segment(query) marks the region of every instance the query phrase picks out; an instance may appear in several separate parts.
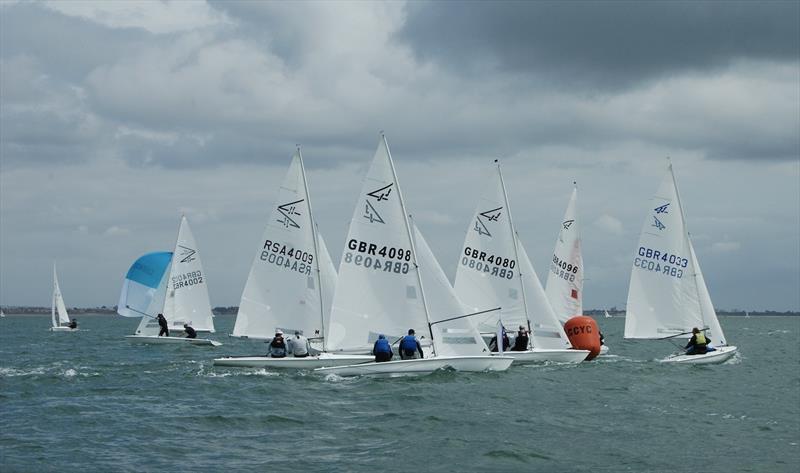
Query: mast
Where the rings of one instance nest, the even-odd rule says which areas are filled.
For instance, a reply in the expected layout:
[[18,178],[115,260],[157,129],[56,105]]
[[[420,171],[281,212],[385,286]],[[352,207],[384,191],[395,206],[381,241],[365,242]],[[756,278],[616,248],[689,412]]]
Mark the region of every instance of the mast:
[[385,146],[394,181],[397,185],[398,196],[410,245],[414,265],[420,291],[420,295],[425,312],[426,319],[428,323],[428,332],[431,338],[431,345],[434,357],[436,354],[435,344],[428,307],[425,297],[422,281],[417,260],[416,248],[414,242],[414,238],[409,223],[409,214],[407,213],[402,194],[397,178],[396,173],[390,151],[384,133],[381,131],[381,137]]
[[312,207],[310,199],[303,160],[300,147],[298,144],[297,149],[297,154],[299,159],[305,194],[311,227],[315,260],[315,270],[317,278],[317,286],[319,298],[321,331],[322,337],[323,351],[327,351],[327,347],[324,317],[324,306],[322,288],[321,272],[319,262],[319,255],[316,224],[312,212]]
[[[528,315],[528,307],[526,295],[518,252],[518,236],[515,230],[513,223],[505,185],[500,166],[499,160],[495,159],[503,193],[504,200],[507,212],[509,224],[511,230],[514,246],[514,256],[518,266],[518,271],[520,283],[520,287],[523,301],[523,306],[528,327],[528,331],[531,332],[531,327],[530,318]],[[529,343],[532,344],[532,337],[529,337],[530,341]],[[501,344],[501,340],[498,339],[498,344]]]

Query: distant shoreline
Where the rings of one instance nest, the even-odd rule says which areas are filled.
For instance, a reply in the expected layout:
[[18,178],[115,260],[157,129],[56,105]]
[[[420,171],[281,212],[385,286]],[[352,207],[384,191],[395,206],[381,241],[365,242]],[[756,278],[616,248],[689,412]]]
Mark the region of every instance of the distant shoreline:
[[[723,316],[744,317],[748,315],[752,317],[775,316],[800,316],[800,312],[788,311],[752,311],[730,310],[717,310],[718,316]],[[52,312],[50,307],[6,306],[1,308],[6,315],[48,315]],[[111,307],[101,306],[102,307],[82,308],[68,308],[69,316],[76,315],[107,316],[116,316],[116,306]],[[216,307],[211,310],[215,316],[228,315],[235,315],[238,311],[238,307],[233,306],[229,307]],[[584,312],[584,314],[598,319],[604,319],[605,309],[592,309]],[[624,311],[608,311],[612,317],[625,317]]]

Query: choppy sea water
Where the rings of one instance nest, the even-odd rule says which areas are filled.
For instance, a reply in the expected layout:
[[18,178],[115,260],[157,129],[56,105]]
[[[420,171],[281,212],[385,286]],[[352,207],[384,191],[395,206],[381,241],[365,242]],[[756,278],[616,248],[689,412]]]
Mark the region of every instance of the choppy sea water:
[[471,471],[686,471],[797,472],[800,465],[800,317],[722,318],[730,342],[740,347],[740,355],[726,364],[711,366],[676,366],[657,363],[675,348],[668,342],[622,340],[624,318],[600,319],[611,355],[578,365],[513,366],[507,373],[437,373],[426,377],[385,379],[324,377],[306,373],[212,367],[213,357],[263,353],[264,344],[227,338],[235,320],[230,316],[216,317],[218,348],[131,345],[122,337],[133,332],[138,320],[81,315],[79,333],[49,333],[49,317],[11,316],[0,320],[0,468],[1,472],[146,471],[297,471],[401,471],[440,472]]

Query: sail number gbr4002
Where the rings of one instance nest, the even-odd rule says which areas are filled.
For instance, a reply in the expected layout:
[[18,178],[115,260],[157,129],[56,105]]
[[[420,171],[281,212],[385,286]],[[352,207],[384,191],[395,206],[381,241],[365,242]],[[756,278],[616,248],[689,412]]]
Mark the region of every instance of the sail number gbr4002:
[[486,252],[468,247],[464,247],[464,256],[462,256],[461,264],[466,267],[482,272],[484,272],[496,277],[508,279],[513,279],[513,270],[517,262],[513,259],[505,258],[498,255],[487,254]]
[[644,247],[639,247],[638,251],[638,255],[634,260],[634,266],[640,268],[678,278],[682,278],[684,272],[683,268],[687,268],[688,264],[688,259],[667,252],[663,252]]
[[292,271],[296,271],[302,274],[310,275],[313,261],[313,254],[276,242],[270,240],[266,240],[260,255],[260,260],[272,264],[283,267]]
[[379,245],[373,243],[352,239],[347,242],[347,251],[344,255],[343,263],[352,264],[380,271],[389,272],[400,274],[407,274],[410,268],[409,263],[411,260],[411,250]]

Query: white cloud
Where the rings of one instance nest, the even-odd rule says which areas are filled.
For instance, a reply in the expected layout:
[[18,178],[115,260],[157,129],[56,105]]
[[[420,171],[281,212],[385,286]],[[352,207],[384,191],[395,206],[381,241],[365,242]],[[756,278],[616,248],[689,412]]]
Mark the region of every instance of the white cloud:
[[737,251],[741,248],[741,243],[734,241],[723,241],[713,243],[711,247],[712,252],[717,253],[725,253]]
[[46,1],[43,5],[52,10],[70,16],[82,18],[112,28],[140,28],[155,34],[164,34],[187,31],[200,28],[229,24],[231,21],[226,15],[213,9],[205,1],[190,1],[168,0],[102,1],[79,0],[63,1]]
[[130,234],[130,231],[126,228],[114,225],[106,229],[103,234],[106,236],[121,236]]

